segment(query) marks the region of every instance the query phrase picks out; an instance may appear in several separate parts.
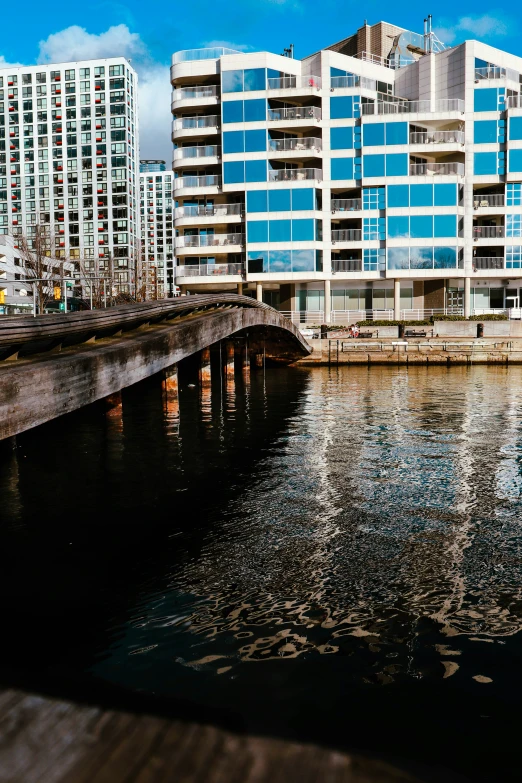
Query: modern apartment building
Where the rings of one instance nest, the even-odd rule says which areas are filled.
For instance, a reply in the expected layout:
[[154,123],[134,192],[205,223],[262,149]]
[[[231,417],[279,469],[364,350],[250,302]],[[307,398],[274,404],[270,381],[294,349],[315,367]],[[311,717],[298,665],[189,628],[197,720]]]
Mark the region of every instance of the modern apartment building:
[[152,170],[140,173],[140,203],[142,271],[145,299],[156,299],[174,295],[174,285],[173,222],[173,201],[172,197],[173,171]]
[[153,160],[140,160],[140,173],[149,172],[159,172],[166,171],[166,162],[163,160],[159,160],[155,159]]
[[236,290],[256,296],[286,312],[300,322],[350,322],[361,317],[416,317],[445,310],[467,313],[519,307],[522,284],[522,59],[474,40],[445,49],[427,27],[423,36],[384,23],[363,27],[347,39],[300,60],[267,52],[245,53],[219,48],[175,52],[172,58],[176,281],[185,291]]
[[0,234],[13,236],[15,247],[23,236],[31,246],[40,226],[48,226],[50,255],[58,259],[69,259],[79,266],[83,275],[110,276],[116,292],[133,293],[135,286],[135,264],[139,249],[138,201],[139,197],[139,152],[137,90],[137,75],[124,57],[76,62],[22,67],[9,66],[0,70]]

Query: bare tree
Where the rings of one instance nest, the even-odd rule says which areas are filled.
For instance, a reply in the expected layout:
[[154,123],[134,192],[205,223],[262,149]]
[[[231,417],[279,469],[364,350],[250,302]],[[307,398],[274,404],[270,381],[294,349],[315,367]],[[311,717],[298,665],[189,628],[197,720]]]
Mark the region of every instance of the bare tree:
[[16,237],[25,268],[25,275],[28,280],[35,280],[30,284],[35,288],[38,311],[41,315],[48,301],[53,298],[53,285],[59,283],[61,275],[60,268],[55,265],[59,263],[53,257],[53,239],[50,224],[37,224],[31,228],[35,230],[29,237],[22,233]]

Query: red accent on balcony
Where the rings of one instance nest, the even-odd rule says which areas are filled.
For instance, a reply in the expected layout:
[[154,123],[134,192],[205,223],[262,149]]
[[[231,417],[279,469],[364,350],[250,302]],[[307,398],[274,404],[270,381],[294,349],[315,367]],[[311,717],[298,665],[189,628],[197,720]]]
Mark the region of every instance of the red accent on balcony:
[[98,188],[100,189],[97,189],[97,193],[103,193],[103,189],[102,188]]
[[99,241],[99,245],[103,245],[104,244],[104,240],[100,239]]
[[101,86],[97,85],[95,85],[95,90],[101,90]]
[[11,170],[11,175],[15,175],[17,174],[16,170]]
[[62,141],[58,141],[54,142],[59,146],[62,145]]
[[61,105],[61,101],[57,101],[56,104],[57,107],[61,107],[62,103]]
[[12,81],[8,81],[8,86],[13,86],[14,84],[14,82]]
[[65,246],[65,242],[60,242],[59,245],[60,247],[64,247]]
[[63,170],[63,166],[60,165],[56,167],[57,172],[58,171],[62,171]]
[[102,127],[102,125],[100,124],[96,124],[96,129],[101,129]]
[[10,131],[10,137],[15,137],[15,133],[14,131]]
[[56,114],[56,119],[62,119],[62,118],[61,114],[57,115]]
[[101,102],[101,98],[96,98],[95,101],[96,104],[100,104]]
[[104,230],[104,229],[99,227],[98,230],[99,232],[103,232]]
[[58,179],[56,180],[57,184],[61,184],[63,183],[63,179]]
[[14,94],[12,93],[10,94],[8,94],[8,98],[11,99],[15,98],[14,97]]
[[64,204],[59,204],[58,207],[58,209],[64,209]]
[[10,147],[10,149],[16,149],[15,145],[11,144]]
[[59,229],[59,233],[62,234],[64,233],[64,229]]
[[54,77],[55,81],[59,81],[61,80],[61,76],[59,75]]
[[64,217],[60,217],[59,215],[58,220],[59,221],[64,221]]
[[10,160],[10,162],[17,162],[15,157],[11,157]]
[[14,107],[9,107],[9,112],[14,112]]
[[96,137],[96,142],[100,142],[102,141],[102,137]]
[[17,198],[17,196],[13,194],[12,196],[12,200],[16,200]]
[[54,94],[61,94],[61,89],[58,89],[54,91]]
[[103,201],[98,201],[97,204],[97,206],[104,206],[104,205]]
[[96,166],[101,168],[103,165],[101,162],[99,163],[97,163]]
[[13,221],[12,219],[13,225],[18,225],[18,221],[17,219],[13,219]]

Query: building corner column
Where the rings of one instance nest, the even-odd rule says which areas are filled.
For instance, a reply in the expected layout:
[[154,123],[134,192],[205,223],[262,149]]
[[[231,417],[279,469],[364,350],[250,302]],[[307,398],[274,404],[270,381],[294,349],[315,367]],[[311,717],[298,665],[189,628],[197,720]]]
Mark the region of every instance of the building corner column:
[[464,277],[464,317],[468,319],[471,314],[471,277]]
[[400,279],[394,279],[394,320],[401,320],[401,312],[400,289]]
[[261,282],[256,282],[256,299],[259,303],[263,301],[263,287]]
[[324,324],[331,324],[331,284],[330,280],[324,280]]

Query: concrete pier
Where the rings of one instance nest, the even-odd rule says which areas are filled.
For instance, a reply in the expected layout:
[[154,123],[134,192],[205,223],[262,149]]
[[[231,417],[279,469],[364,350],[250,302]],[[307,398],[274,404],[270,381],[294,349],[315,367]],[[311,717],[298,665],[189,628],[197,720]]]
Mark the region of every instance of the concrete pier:
[[210,386],[211,382],[211,373],[210,352],[210,348],[204,348],[200,353],[199,381],[201,387]]

